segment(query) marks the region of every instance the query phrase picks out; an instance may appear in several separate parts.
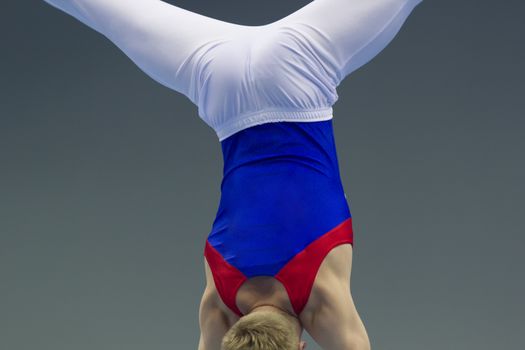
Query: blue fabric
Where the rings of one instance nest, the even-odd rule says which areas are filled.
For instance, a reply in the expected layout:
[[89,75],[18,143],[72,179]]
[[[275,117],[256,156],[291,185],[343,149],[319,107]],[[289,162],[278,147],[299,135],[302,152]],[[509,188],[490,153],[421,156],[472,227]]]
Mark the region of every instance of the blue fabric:
[[292,258],[310,243],[351,216],[341,181],[331,120],[317,122],[273,122],[255,126],[236,133],[221,142],[224,164],[219,207],[208,240],[227,262],[235,267],[248,277],[265,275],[274,276]]

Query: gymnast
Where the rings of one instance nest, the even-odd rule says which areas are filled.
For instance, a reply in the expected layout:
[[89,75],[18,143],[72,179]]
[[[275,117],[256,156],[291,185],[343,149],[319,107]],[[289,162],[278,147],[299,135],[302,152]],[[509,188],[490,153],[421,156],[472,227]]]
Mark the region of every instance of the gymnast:
[[157,82],[185,96],[198,107],[198,115],[216,134],[220,143],[224,162],[220,201],[212,227],[203,245],[203,264],[207,283],[199,305],[200,350],[297,350],[307,347],[302,335],[305,330],[324,350],[368,350],[372,345],[351,297],[350,280],[354,244],[350,206],[341,181],[332,123],[332,107],[338,99],[336,88],[345,77],[371,60],[392,41],[411,12],[423,0],[314,0],[286,17],[266,25],[248,26],[226,22],[189,11],[160,0],[43,0],[102,34],[127,55],[140,69]]

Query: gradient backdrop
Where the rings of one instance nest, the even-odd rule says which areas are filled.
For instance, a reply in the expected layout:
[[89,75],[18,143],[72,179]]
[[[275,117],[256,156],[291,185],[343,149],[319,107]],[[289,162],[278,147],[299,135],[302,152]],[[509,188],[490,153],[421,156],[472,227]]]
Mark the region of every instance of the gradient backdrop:
[[[5,2],[1,10],[0,197],[0,350],[131,350],[196,349],[198,340],[198,307],[204,284],[202,251],[218,205],[222,167],[220,145],[212,129],[198,118],[197,109],[187,98],[153,81],[105,37],[42,1]],[[334,122],[342,177],[354,218],[356,242],[352,277],[353,296],[369,334],[373,350],[468,350],[523,349],[525,320],[524,237],[525,67],[523,1],[426,0],[416,8],[395,40],[372,61],[348,77],[338,88],[340,98],[334,107]],[[208,16],[240,24],[257,25],[277,20],[305,5],[309,1],[253,0],[192,1],[170,2]],[[310,341],[309,350],[320,349]]]

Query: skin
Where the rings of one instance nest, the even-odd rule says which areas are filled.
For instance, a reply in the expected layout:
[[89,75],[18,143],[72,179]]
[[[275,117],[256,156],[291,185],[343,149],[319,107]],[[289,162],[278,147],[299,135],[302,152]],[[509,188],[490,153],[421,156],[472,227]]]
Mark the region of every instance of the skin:
[[[360,318],[353,301],[350,288],[353,249],[350,244],[342,244],[331,250],[324,259],[317,273],[308,302],[300,315],[295,315],[284,286],[273,277],[265,276],[254,277],[245,281],[239,290],[236,299],[237,305],[243,314],[249,312],[279,312],[287,316],[294,325],[296,336],[300,338],[303,331],[307,332],[323,350],[370,350],[369,338],[363,323]],[[227,330],[240,319],[221,300],[215,287],[212,274],[205,258],[204,264],[207,283],[201,301],[199,311],[199,320],[201,332],[198,350],[220,350],[221,341]],[[306,343],[301,341],[298,350],[305,349]],[[284,309],[297,317],[291,316],[278,308]]]

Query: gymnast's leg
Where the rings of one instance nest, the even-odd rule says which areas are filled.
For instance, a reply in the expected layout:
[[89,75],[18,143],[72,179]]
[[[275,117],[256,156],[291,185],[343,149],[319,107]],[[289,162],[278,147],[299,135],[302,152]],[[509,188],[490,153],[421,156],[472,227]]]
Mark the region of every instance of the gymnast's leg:
[[178,7],[159,0],[43,0],[74,17],[104,35],[115,44],[148,75],[160,83],[187,96],[196,104],[195,95],[191,87],[197,85],[191,79],[196,79],[192,59],[198,49],[205,46],[212,47],[214,42],[233,39],[253,29],[259,35],[270,34],[275,30],[284,27],[294,28],[310,37],[311,50],[316,52],[322,62],[325,70],[329,72],[337,85],[349,74],[372,59],[393,39],[412,10],[421,0],[316,0],[280,20],[264,26],[243,26],[207,17]]
[[[147,74],[161,84],[188,96],[190,80],[192,78],[191,65],[187,65],[189,57],[201,46],[212,41],[230,37],[244,28],[243,26],[221,21],[189,11],[159,0],[43,0],[72,16],[107,37]],[[181,66],[186,63],[187,68],[180,70]]]
[[273,23],[272,26],[291,27],[301,30],[312,38],[312,47],[324,62],[324,66],[336,77],[337,85],[349,74],[368,62],[387,46],[394,38],[411,12],[423,0],[315,0],[291,14]]

